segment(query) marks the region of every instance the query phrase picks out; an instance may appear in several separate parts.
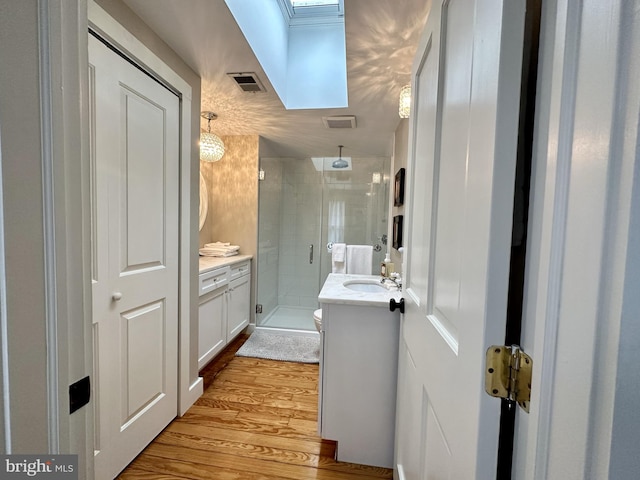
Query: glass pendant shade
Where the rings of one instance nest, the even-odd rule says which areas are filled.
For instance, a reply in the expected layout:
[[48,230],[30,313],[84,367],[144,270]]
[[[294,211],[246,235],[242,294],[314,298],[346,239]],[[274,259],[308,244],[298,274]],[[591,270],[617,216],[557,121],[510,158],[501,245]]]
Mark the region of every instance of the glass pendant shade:
[[221,139],[213,133],[209,132],[202,132],[200,138],[200,160],[211,162],[219,161],[223,156],[225,152],[225,146]]
[[409,118],[410,114],[411,98],[411,84],[403,86],[400,92],[399,99],[399,114],[400,118]]
[[216,120],[218,116],[215,113],[208,111],[201,112],[201,116],[207,120],[207,132],[201,132],[200,139],[200,160],[208,162],[215,162],[220,160],[223,156],[225,152],[225,147],[223,142],[218,136],[211,132],[211,121]]

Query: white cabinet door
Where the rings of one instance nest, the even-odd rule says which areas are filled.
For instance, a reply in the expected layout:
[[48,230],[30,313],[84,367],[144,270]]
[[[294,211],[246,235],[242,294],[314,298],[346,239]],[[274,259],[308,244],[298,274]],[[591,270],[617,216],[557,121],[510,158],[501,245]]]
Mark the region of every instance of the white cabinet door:
[[227,328],[226,323],[225,300],[225,287],[220,287],[212,292],[200,297],[199,310],[198,360],[198,368],[200,369],[206,365],[215,355],[221,351],[226,344],[226,334]]
[[495,479],[500,402],[484,393],[484,357],[487,346],[504,342],[519,107],[524,1],[434,0],[414,65],[409,167],[410,205],[404,270],[406,311],[403,318],[399,365],[396,473],[399,480],[427,478],[472,479]]
[[389,311],[388,307],[361,305],[347,305],[322,303],[323,329],[320,385],[322,390],[319,410],[321,436],[338,442],[337,460],[347,462],[391,468],[393,464],[399,324],[399,315]]
[[250,308],[250,284],[251,274],[236,279],[230,282],[228,293],[228,315],[227,342],[229,342],[234,338],[249,324]]
[[96,479],[113,478],[177,415],[178,263],[179,100],[175,95],[90,36],[89,43],[93,156],[92,209],[92,259],[94,363],[96,428],[95,461]]

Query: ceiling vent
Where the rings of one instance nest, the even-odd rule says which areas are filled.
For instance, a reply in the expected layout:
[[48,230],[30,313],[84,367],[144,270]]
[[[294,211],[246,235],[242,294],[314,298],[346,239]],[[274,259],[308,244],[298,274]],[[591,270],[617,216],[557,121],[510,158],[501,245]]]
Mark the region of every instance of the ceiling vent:
[[356,117],[352,115],[344,115],[340,116],[336,116],[322,117],[322,121],[326,128],[333,129],[351,129],[356,128]]
[[228,73],[227,75],[232,78],[240,89],[245,92],[255,93],[258,92],[265,92],[266,90],[261,82],[258,78],[256,74],[252,72],[241,72],[237,73]]

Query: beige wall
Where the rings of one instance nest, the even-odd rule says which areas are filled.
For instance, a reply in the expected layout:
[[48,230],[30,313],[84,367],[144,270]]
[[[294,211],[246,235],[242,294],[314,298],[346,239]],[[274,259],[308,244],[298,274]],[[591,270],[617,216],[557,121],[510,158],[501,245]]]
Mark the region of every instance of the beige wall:
[[[394,207],[394,189],[393,189],[395,174],[401,168],[407,168],[408,150],[408,143],[409,119],[401,119],[395,133],[394,152],[391,169],[391,185],[389,195],[390,208],[389,229],[389,245],[392,245],[393,217],[397,215],[404,215],[405,228],[403,234],[403,244],[406,244],[406,223],[407,221],[405,209],[407,203],[406,186],[405,182],[405,194],[404,205],[399,207]],[[403,256],[396,250],[390,247],[391,259],[394,264],[396,272],[402,273],[402,264]]]
[[[207,185],[209,196],[208,216],[200,233],[200,245],[213,241],[229,242],[240,247],[240,253],[253,255],[252,270],[251,304],[255,304],[255,285],[257,273],[258,205],[259,136],[255,135],[247,136],[220,136],[225,145],[225,153],[221,161],[210,163],[201,161],[200,168]],[[254,313],[252,308],[251,316],[253,321]]]
[[209,190],[209,206],[207,218],[201,233],[201,239],[204,243],[212,241],[230,242],[240,246],[240,253],[255,255],[257,251],[258,193],[258,136],[224,136],[220,138],[225,142],[225,155],[220,161],[211,163],[201,162],[201,169]]

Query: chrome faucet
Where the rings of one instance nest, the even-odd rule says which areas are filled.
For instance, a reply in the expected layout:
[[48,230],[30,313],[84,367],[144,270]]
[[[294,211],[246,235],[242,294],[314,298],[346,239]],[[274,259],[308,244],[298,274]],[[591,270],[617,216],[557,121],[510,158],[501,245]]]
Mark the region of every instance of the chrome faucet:
[[382,277],[381,279],[381,283],[384,284],[385,280],[389,280],[395,284],[398,289],[398,290],[402,290],[402,280],[400,274],[396,272],[392,272],[389,277]]

